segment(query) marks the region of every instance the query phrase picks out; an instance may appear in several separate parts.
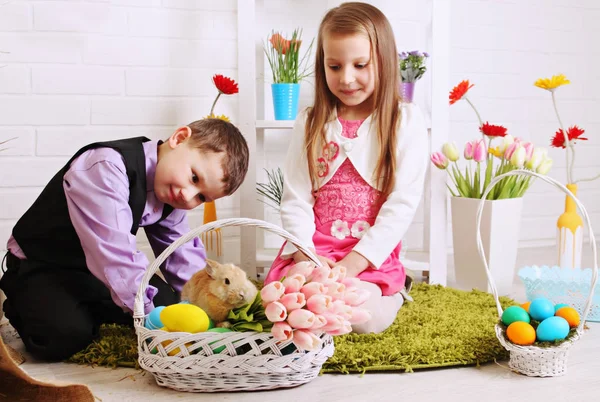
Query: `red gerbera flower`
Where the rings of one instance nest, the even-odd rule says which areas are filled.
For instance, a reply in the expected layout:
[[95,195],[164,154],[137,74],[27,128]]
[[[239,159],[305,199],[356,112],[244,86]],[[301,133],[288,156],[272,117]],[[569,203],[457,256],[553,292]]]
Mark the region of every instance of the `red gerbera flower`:
[[485,135],[489,137],[505,137],[507,133],[507,128],[504,127],[499,125],[493,125],[486,122],[480,127],[480,131]]
[[213,81],[219,92],[228,95],[239,93],[238,84],[232,79],[219,74],[213,76]]
[[474,84],[469,84],[471,83],[467,80],[463,80],[463,81],[453,88],[453,89],[450,93],[449,97],[450,101],[450,105],[451,105],[460,100],[466,94],[468,90],[474,86]]
[[[588,140],[588,138],[580,137],[586,130],[581,129],[575,125],[567,129],[567,133],[569,141],[580,140]],[[565,143],[565,139],[563,130],[559,129],[555,134],[551,141],[551,146],[558,148],[566,148]]]

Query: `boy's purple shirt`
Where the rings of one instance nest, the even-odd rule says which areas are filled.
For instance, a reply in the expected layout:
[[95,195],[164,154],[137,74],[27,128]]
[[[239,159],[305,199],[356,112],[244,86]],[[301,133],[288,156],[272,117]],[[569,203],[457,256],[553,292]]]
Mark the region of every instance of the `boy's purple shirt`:
[[[128,204],[129,194],[129,183],[121,154],[111,148],[100,148],[87,151],[74,160],[64,177],[63,185],[72,223],[81,241],[89,270],[110,289],[113,301],[127,311],[133,311],[134,300],[141,280],[149,264],[147,257],[137,249],[136,237],[131,234],[132,212]],[[164,204],[156,198],[154,191],[154,180],[157,162],[157,141],[149,141],[142,144],[145,153],[147,198],[139,227],[145,227],[146,234],[153,251],[157,256],[173,242],[189,231],[185,210],[176,209],[164,220],[153,226],[161,218]],[[166,280],[178,292],[194,273],[206,266],[206,251],[198,237],[177,248],[166,260],[161,269]],[[157,292],[155,287],[148,285],[144,297],[144,310],[147,315],[154,307],[152,300]],[[7,248],[16,256],[22,259],[27,258],[11,235]]]

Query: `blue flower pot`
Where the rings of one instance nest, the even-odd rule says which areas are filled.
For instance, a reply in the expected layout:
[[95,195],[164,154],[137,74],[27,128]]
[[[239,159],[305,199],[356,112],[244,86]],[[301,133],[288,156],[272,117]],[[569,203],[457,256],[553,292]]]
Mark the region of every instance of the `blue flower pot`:
[[278,83],[276,84],[272,84],[272,93],[274,110],[275,120],[295,120],[297,115],[300,84],[296,83]]

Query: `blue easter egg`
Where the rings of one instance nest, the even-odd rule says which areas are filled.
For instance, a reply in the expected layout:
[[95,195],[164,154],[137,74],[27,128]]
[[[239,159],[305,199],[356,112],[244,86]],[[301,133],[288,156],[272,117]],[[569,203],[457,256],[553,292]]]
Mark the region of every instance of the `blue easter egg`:
[[529,313],[534,320],[541,321],[545,320],[546,318],[554,316],[555,311],[554,308],[554,304],[549,300],[545,298],[537,298],[531,302],[529,309]]
[[540,323],[537,328],[536,333],[538,341],[550,341],[561,340],[567,337],[570,329],[569,324],[564,318],[556,316],[551,317],[547,318]]
[[504,324],[508,326],[514,322],[520,321],[528,323],[530,322],[530,317],[526,310],[519,306],[511,306],[506,308],[503,313],[501,319]]
[[559,303],[561,304],[556,304],[554,308],[555,312],[557,312],[560,308],[565,307],[570,307],[569,304],[563,303]]
[[160,318],[160,314],[165,307],[166,306],[158,306],[152,310],[146,318],[145,323],[145,327],[148,329],[155,330],[160,329],[164,326]]

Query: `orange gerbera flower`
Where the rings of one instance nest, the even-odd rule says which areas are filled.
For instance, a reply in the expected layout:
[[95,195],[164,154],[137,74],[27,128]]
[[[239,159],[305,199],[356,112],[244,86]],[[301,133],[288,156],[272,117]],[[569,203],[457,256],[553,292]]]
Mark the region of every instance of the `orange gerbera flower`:
[[[567,133],[569,141],[580,140],[588,140],[588,138],[580,137],[585,131],[575,125],[567,129]],[[559,129],[555,134],[551,141],[551,146],[558,148],[566,148],[565,143],[565,138],[563,130]]]
[[493,125],[486,122],[480,127],[480,131],[485,135],[489,137],[505,137],[508,129],[500,125]]
[[469,84],[471,83],[467,80],[463,80],[463,81],[453,88],[453,89],[450,93],[449,97],[450,101],[450,105],[454,104],[455,103],[461,99],[466,94],[468,90],[474,86],[474,84]]

